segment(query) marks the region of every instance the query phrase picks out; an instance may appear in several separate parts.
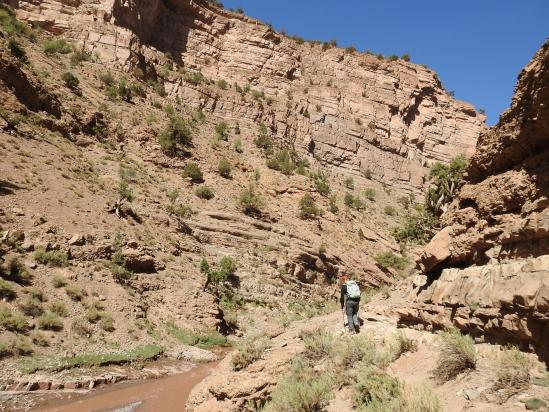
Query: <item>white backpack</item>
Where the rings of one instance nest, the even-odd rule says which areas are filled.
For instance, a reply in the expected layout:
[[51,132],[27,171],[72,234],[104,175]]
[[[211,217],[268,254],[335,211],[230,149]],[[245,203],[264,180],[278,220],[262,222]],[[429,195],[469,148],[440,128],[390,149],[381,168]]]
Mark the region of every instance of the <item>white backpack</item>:
[[350,280],[346,282],[347,297],[354,299],[360,298],[361,292],[359,287],[355,280]]

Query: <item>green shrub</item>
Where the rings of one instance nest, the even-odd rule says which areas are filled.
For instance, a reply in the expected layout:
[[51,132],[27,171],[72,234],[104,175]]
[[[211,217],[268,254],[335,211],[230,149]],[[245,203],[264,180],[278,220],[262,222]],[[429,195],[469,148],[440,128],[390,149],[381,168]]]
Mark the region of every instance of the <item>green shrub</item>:
[[23,35],[28,36],[32,39],[34,33],[31,30],[28,26],[17,19],[14,12],[4,4],[0,4],[0,25],[5,33],[9,36],[16,35]]
[[337,204],[337,196],[334,194],[330,196],[329,203],[330,211],[335,214],[338,213],[339,209],[339,208]]
[[441,351],[434,372],[435,378],[440,382],[445,382],[453,379],[461,373],[467,370],[476,368],[476,354],[473,340],[470,336],[462,335],[458,329],[451,328],[441,334]]
[[[1,341],[0,342],[0,359],[1,359],[10,355],[11,355],[11,351],[9,347],[5,342]],[[0,9],[0,17],[1,15],[2,9]]]
[[28,269],[25,264],[21,261],[19,256],[13,255],[6,258],[5,265],[5,271],[9,278],[9,279],[19,283],[27,283],[31,280],[31,276]]
[[13,56],[19,60],[24,63],[28,63],[28,58],[25,50],[21,44],[14,38],[10,38],[8,41],[8,48]]
[[365,197],[369,200],[371,201],[375,201],[376,193],[374,189],[372,188],[366,188],[364,192]]
[[73,46],[64,39],[56,39],[50,40],[44,42],[43,46],[43,50],[45,54],[49,55],[60,54],[67,54],[73,52]]
[[64,303],[60,301],[55,301],[57,302],[53,302],[48,306],[48,310],[53,313],[61,317],[67,317],[69,313]]
[[279,171],[287,175],[290,175],[296,170],[297,166],[290,151],[285,149],[276,153],[270,158],[267,161],[267,166],[272,169]]
[[12,313],[10,309],[4,306],[0,306],[0,326],[4,327],[6,330],[15,332],[22,333],[26,332],[28,325],[27,319],[23,315],[19,314]]
[[130,88],[133,94],[140,97],[144,98],[146,97],[146,93],[144,88],[142,84],[136,81],[135,81],[131,83]]
[[25,315],[35,317],[40,316],[43,312],[42,304],[39,300],[29,297],[22,302],[18,305],[20,309]]
[[123,266],[114,264],[111,262],[109,266],[110,269],[114,279],[119,283],[123,284],[133,277],[133,273]]
[[544,400],[543,400],[539,398],[535,397],[525,400],[524,403],[526,410],[540,410],[548,405],[547,404]]
[[98,322],[101,318],[100,313],[95,307],[91,307],[86,313],[86,318],[90,323],[94,323]]
[[231,178],[231,165],[229,161],[225,158],[222,158],[219,162],[218,167],[218,171],[219,175],[225,178]]
[[168,199],[169,197],[170,202],[175,203],[178,198],[179,198],[180,194],[179,190],[178,189],[174,189],[167,193]]
[[273,142],[271,138],[268,134],[268,130],[266,126],[262,123],[261,122],[259,129],[259,133],[255,140],[254,139],[254,144],[260,149],[267,153],[271,153],[273,146]]
[[228,132],[229,128],[227,123],[224,121],[219,122],[215,127],[216,137],[220,140],[227,140],[228,136]]
[[386,205],[384,209],[384,213],[389,216],[394,216],[396,214],[396,210],[393,206],[389,205]]
[[251,94],[254,100],[259,100],[265,98],[265,95],[263,91],[259,91],[259,90],[252,89],[251,92]]
[[257,337],[253,336],[241,342],[236,346],[236,350],[231,359],[233,369],[238,371],[245,368],[256,361],[260,359],[265,350],[269,347],[269,342],[267,338],[263,337]]
[[344,183],[345,187],[351,190],[354,190],[355,188],[354,181],[353,177],[348,176],[344,181]]
[[316,374],[309,368],[307,369],[298,371],[281,380],[274,389],[270,400],[265,407],[264,412],[308,412],[321,411],[325,409],[333,395],[332,387],[335,381],[333,375],[328,372]]
[[51,312],[46,312],[40,316],[37,320],[37,325],[39,329],[45,330],[60,331],[63,327],[63,322],[61,318],[55,314]]
[[352,193],[346,192],[344,199],[344,202],[347,207],[356,209],[357,210],[361,210],[365,209],[365,205],[361,198],[357,196],[356,197],[351,194]]
[[57,274],[55,275],[54,275],[52,279],[52,283],[55,288],[58,288],[65,287],[68,283],[67,279],[64,276]]
[[36,345],[41,347],[45,347],[49,346],[49,341],[47,337],[43,333],[36,331],[34,331],[31,335],[31,339],[32,343]]
[[195,86],[199,85],[201,83],[206,81],[205,77],[204,76],[201,72],[187,72],[184,77],[185,81]]
[[33,350],[29,343],[24,340],[20,338],[15,338],[11,343],[11,349],[14,354],[22,356],[28,356],[32,354]]
[[[234,150],[238,153],[243,153],[242,142],[239,138],[234,141]],[[237,134],[239,134],[238,132]]]
[[317,190],[321,195],[326,196],[330,193],[330,186],[326,175],[323,171],[319,170],[315,173],[311,173],[311,175],[310,176]]
[[192,144],[192,133],[186,122],[180,116],[171,116],[167,127],[159,134],[158,139],[159,144],[164,152],[169,155],[174,155],[188,147]]
[[68,265],[68,256],[66,252],[59,250],[46,251],[43,247],[38,247],[34,254],[34,258],[37,262],[48,266],[55,267],[63,267]]
[[217,284],[221,283],[227,280],[234,275],[238,267],[237,263],[234,258],[228,256],[224,256],[220,261],[217,266],[215,270],[210,270],[208,273],[208,281]]
[[382,359],[379,353],[378,354],[376,343],[372,340],[365,336],[358,336],[356,337],[347,337],[338,341],[333,350],[334,354],[333,358],[336,366],[341,371],[346,372],[355,368],[363,362],[365,364],[378,365]]
[[70,59],[71,66],[74,67],[79,65],[83,62],[85,61],[89,61],[91,57],[89,53],[82,49],[83,50],[76,50],[71,54]]
[[67,295],[71,300],[76,301],[82,301],[84,297],[85,293],[83,290],[73,285],[68,285],[66,286],[65,287],[65,291]]
[[10,300],[15,298],[16,294],[13,288],[12,283],[1,278],[0,279],[0,299],[5,299]]
[[207,186],[199,186],[195,191],[196,196],[202,199],[209,200],[213,199],[215,196],[214,191],[211,187]]
[[120,179],[117,191],[121,199],[125,199],[129,202],[133,202],[134,196],[133,191],[129,184],[129,182],[125,179]]
[[311,195],[307,193],[301,199],[299,203],[300,214],[300,218],[305,219],[312,219],[317,217],[321,215],[321,210],[317,207],[314,199]]
[[400,225],[393,229],[393,235],[398,243],[405,243],[414,242],[420,244],[420,245],[428,243],[433,236],[439,223],[439,219],[425,208],[417,204],[413,210],[408,210],[404,216]]
[[401,385],[397,378],[391,376],[384,372],[380,371],[368,366],[363,366],[356,372],[356,381],[353,386],[353,405],[363,411],[400,411],[399,406],[402,390]]
[[217,85],[220,89],[225,90],[227,90],[228,86],[228,83],[223,79],[221,79],[217,81]]
[[438,216],[445,210],[445,206],[452,201],[458,189],[459,183],[467,166],[467,161],[464,155],[460,155],[452,159],[451,164],[436,163],[431,167],[429,177],[433,180],[427,192],[425,203],[427,210]]
[[107,71],[107,72],[99,74],[99,78],[101,82],[105,84],[107,86],[112,86],[114,83],[114,78],[110,71]]
[[47,301],[47,299],[43,292],[40,289],[36,288],[32,288],[28,290],[28,292],[31,298],[35,299],[41,302],[43,302]]
[[401,256],[397,255],[390,251],[387,251],[376,255],[375,259],[378,265],[384,269],[393,268],[399,270],[403,270],[407,267],[410,262],[408,258]]
[[99,324],[100,328],[104,330],[104,331],[111,332],[115,330],[114,324],[114,320],[111,314],[110,314],[106,312],[100,312],[100,319],[101,317]]
[[256,214],[261,213],[261,211],[265,205],[265,201],[259,193],[257,193],[254,185],[250,184],[247,188],[244,188],[241,192],[239,196],[239,206],[244,213],[249,214]]
[[176,339],[184,345],[195,346],[199,346],[205,348],[210,348],[218,346],[227,346],[227,340],[225,336],[216,331],[210,331],[203,334],[198,334],[188,329],[181,328],[177,326],[172,322],[167,322],[166,327],[168,334]]
[[117,90],[117,95],[123,100],[127,102],[130,102],[132,98],[132,92],[133,94],[132,88],[127,82],[127,78],[121,77],[123,78],[119,79]]
[[181,219],[185,219],[191,217],[193,213],[192,208],[187,205],[181,204],[173,205],[175,204],[171,204],[167,207],[167,211],[172,214],[180,218]]
[[190,162],[185,165],[183,172],[183,177],[186,178],[190,178],[193,183],[199,183],[203,181],[203,174],[198,164],[194,162]]
[[77,91],[79,87],[79,80],[75,75],[70,72],[64,72],[61,77],[65,84],[68,88],[74,91]]

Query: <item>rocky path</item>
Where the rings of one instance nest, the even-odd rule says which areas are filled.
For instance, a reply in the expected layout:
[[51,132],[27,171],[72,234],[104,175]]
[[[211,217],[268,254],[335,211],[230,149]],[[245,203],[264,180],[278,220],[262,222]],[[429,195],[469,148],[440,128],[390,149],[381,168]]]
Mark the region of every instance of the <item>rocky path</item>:
[[[373,306],[360,312],[364,323],[358,336],[366,336],[373,340],[379,350],[386,350],[394,343],[397,333],[401,330],[408,338],[417,342],[417,351],[407,352],[389,364],[386,370],[388,374],[397,378],[406,385],[417,387],[430,387],[441,401],[443,411],[454,412],[466,410],[483,412],[498,411],[525,411],[525,400],[534,397],[547,398],[549,394],[548,388],[533,385],[513,396],[503,404],[497,404],[494,397],[489,395],[490,389],[496,379],[496,361],[502,349],[499,345],[475,344],[478,361],[476,370],[460,375],[455,379],[443,384],[437,384],[432,376],[439,355],[440,337],[430,332],[411,329],[397,329],[396,318],[382,314],[382,308]],[[343,327],[341,311],[331,314],[293,323],[271,340],[271,346],[260,359],[240,371],[234,371],[231,362],[231,354],[224,359],[213,373],[195,387],[187,405],[188,410],[194,412],[235,411],[250,410],[249,405],[256,403],[270,394],[273,388],[288,371],[291,361],[305,352],[302,334],[324,326],[335,335],[335,340],[342,339],[347,333]],[[336,389],[326,410],[330,412],[342,412],[354,410],[352,403],[352,392],[349,387],[343,386]],[[539,370],[544,367],[532,356],[531,363],[533,369]]]

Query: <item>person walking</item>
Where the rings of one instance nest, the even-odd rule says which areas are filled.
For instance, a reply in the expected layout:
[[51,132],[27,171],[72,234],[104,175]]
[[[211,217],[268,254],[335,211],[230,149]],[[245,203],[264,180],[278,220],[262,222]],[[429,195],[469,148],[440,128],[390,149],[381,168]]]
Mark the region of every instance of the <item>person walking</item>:
[[340,301],[341,307],[347,317],[347,326],[350,333],[353,334],[360,332],[360,324],[358,315],[361,291],[355,280],[350,279],[346,273],[340,275],[341,290],[340,288]]

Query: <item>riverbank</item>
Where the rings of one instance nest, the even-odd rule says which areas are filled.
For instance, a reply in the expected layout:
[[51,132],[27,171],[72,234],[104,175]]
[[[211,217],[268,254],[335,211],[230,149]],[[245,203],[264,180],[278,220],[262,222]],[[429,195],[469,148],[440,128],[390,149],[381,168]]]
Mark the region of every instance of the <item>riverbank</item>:
[[[148,362],[124,365],[113,365],[105,367],[82,368],[64,371],[54,375],[30,375],[24,380],[20,380],[0,390],[0,411],[45,410],[81,411],[90,410],[98,410],[117,407],[117,405],[110,405],[110,400],[129,404],[136,402],[140,405],[148,399],[146,391],[151,391],[151,397],[166,385],[174,388],[174,402],[183,402],[179,396],[182,392],[178,387],[188,388],[188,391],[217,364],[217,359],[222,358],[226,352],[222,349],[213,352],[194,348],[183,352],[180,356]],[[102,405],[106,402],[109,406],[96,406],[96,397],[101,397],[97,401]],[[133,399],[139,395],[145,395],[143,399]],[[157,398],[167,399],[165,394]],[[127,391],[120,395],[118,391]],[[113,398],[108,396],[113,392]]]

